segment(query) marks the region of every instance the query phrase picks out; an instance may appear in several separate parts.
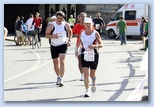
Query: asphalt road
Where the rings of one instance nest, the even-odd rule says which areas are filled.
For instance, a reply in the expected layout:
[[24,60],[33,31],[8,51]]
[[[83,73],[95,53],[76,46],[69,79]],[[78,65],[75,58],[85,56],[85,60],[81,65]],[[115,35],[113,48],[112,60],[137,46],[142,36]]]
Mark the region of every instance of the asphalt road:
[[[56,75],[53,68],[53,64],[51,58],[48,41],[46,38],[42,38],[42,48],[33,50],[31,46],[15,46],[15,43],[12,41],[7,41],[12,39],[12,37],[8,37],[8,40],[4,42],[4,101],[125,101],[132,92],[136,87],[142,80],[147,73],[147,71],[140,70],[140,65],[141,59],[145,52],[138,49],[142,47],[141,41],[137,40],[128,40],[127,45],[122,45],[124,46],[119,45],[121,41],[109,40],[110,39],[103,40],[104,46],[103,48],[99,49],[100,56],[99,63],[96,75],[97,79],[97,91],[88,98],[84,98],[85,90],[83,81],[79,81],[80,75],[77,65],[77,60],[74,54],[74,50],[76,38],[73,38],[71,47],[68,48],[68,52],[66,59],[66,71],[64,77],[64,87],[58,87],[55,83],[56,79]],[[142,95],[146,95],[148,87],[148,81],[146,81],[144,89]]]

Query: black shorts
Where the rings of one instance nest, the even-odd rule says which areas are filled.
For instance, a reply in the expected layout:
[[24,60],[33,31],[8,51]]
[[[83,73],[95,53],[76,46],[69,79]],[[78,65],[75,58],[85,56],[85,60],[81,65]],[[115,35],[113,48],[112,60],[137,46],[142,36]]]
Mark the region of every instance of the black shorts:
[[51,45],[50,48],[51,55],[52,59],[60,57],[59,56],[59,54],[66,54],[67,50],[67,44],[62,44],[64,45],[56,46]]
[[96,70],[98,65],[99,59],[99,55],[96,49],[94,49],[95,55],[95,57],[94,62],[86,61],[84,59],[84,53],[83,55],[84,49],[82,49],[81,54],[81,63],[82,67],[85,67]]

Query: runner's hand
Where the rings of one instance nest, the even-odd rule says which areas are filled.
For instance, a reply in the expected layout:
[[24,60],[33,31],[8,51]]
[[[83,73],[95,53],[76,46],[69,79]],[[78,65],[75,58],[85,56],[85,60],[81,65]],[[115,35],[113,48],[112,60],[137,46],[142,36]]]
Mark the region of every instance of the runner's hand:
[[53,34],[53,38],[57,39],[58,38],[59,38],[58,34]]
[[95,49],[97,47],[94,45],[89,45],[88,48],[91,49]]
[[68,40],[67,46],[71,46],[71,42],[69,41]]

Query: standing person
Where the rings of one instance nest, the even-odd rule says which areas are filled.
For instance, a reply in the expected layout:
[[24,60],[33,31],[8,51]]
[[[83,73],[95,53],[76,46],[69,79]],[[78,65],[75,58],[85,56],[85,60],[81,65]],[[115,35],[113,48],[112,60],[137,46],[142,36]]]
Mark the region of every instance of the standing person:
[[22,24],[24,24],[24,17],[22,15],[21,20]]
[[73,7],[71,9],[71,13],[75,19],[75,14],[74,16],[75,12],[75,11]]
[[42,29],[42,22],[43,22],[42,18],[41,18],[39,13],[37,12],[36,11],[35,17],[33,23],[34,24],[35,22],[35,29],[37,29],[38,33],[38,42],[41,42],[41,38],[40,33]]
[[[85,30],[84,25],[84,18],[88,15],[84,12],[81,12],[78,16],[79,23],[76,24],[73,28],[73,35],[77,36],[76,44],[76,48],[80,39],[80,36],[79,36],[82,31]],[[79,52],[78,55],[78,67],[80,71],[81,75],[80,81],[83,81],[84,75],[82,70],[81,61],[81,52]]]
[[123,42],[126,46],[126,42],[127,40],[126,35],[127,27],[126,22],[121,15],[120,20],[117,24],[117,32],[119,33],[121,44],[119,45],[123,45]]
[[70,19],[69,17],[68,22],[69,23],[72,29],[73,29],[74,25],[76,21],[73,17],[73,15],[70,15]]
[[[46,31],[46,38],[48,38],[49,39],[51,55],[53,60],[54,68],[55,71],[57,76],[57,80],[56,84],[60,86],[60,87],[63,86],[63,78],[65,70],[65,60],[67,48],[67,46],[70,46],[72,36],[72,32],[71,28],[68,23],[63,21],[63,20],[65,16],[64,12],[60,11],[59,10],[56,14],[56,21],[48,25]],[[68,34],[68,41],[67,38],[67,32]]]
[[16,19],[15,23],[14,21],[14,26],[15,32],[16,34],[16,28],[18,20],[20,20],[20,16],[17,16]]
[[67,12],[64,6],[62,10],[64,12],[65,16],[64,20],[65,19],[66,21],[67,17]]
[[145,26],[147,22],[145,18],[143,16],[141,22],[140,27],[140,31],[141,37],[143,44],[143,48],[139,49],[141,50],[145,50],[145,38],[144,34],[145,30]]
[[47,25],[49,23],[51,18],[51,14],[50,13],[46,20]]
[[51,8],[50,11],[51,16],[55,15],[55,10],[54,12],[53,8]]
[[147,23],[146,23],[145,27],[145,31],[144,34],[146,39],[145,42],[145,52],[147,50],[148,46],[148,21],[145,19]]
[[98,11],[98,13],[96,13],[96,16],[93,20],[94,25],[96,29],[99,33],[101,36],[101,31],[104,26],[105,26],[105,22],[104,21],[102,17],[101,19],[101,15]]
[[[95,75],[99,60],[99,54],[97,49],[102,47],[103,45],[100,35],[97,31],[93,29],[93,23],[91,18],[85,18],[84,21],[85,30],[80,34],[80,39],[77,47],[76,56],[78,56],[78,53],[79,47],[82,47],[81,53],[81,57],[82,69],[84,73],[84,84],[86,89],[86,93],[85,93],[84,97],[88,97],[90,96],[89,83],[89,76],[90,76],[92,80],[92,84],[91,91],[94,92],[96,91],[96,75]],[[89,70],[90,68],[90,72],[89,74]]]
[[21,41],[22,37],[22,20],[21,22],[20,17],[17,18],[15,29],[16,31],[17,40],[16,45],[19,46],[19,42]]
[[30,14],[29,18],[26,22],[27,30],[28,30],[27,37],[28,35],[28,40],[30,43],[31,45],[31,41],[32,31],[34,31],[33,19],[33,17],[34,19],[33,14]]

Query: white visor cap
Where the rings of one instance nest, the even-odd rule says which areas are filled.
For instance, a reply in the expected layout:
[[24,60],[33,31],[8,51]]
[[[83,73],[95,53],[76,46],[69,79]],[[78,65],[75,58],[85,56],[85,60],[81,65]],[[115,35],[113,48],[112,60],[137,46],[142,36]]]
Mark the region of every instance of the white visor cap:
[[87,17],[87,18],[84,19],[84,23],[92,23],[92,19]]

